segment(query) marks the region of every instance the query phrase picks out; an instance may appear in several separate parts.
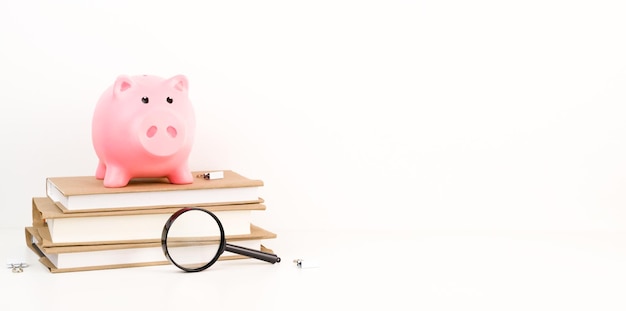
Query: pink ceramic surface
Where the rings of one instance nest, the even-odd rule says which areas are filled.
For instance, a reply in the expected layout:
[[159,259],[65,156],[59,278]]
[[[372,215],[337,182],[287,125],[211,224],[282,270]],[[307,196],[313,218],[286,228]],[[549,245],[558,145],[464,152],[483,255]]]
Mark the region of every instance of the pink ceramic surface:
[[195,116],[192,105],[188,97],[188,80],[184,75],[178,75],[168,79],[148,75],[138,76],[121,75],[102,95],[97,103],[92,122],[92,140],[99,162],[96,172],[96,178],[103,179],[104,187],[125,187],[132,178],[167,177],[173,184],[185,184],[193,182],[193,177],[187,163],[192,146],[195,132]]

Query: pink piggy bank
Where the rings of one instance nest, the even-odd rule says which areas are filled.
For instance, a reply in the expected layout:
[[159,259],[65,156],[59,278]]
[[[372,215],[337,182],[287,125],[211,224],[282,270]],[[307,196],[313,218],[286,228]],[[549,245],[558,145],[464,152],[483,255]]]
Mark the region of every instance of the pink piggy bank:
[[193,182],[193,177],[188,167],[188,159],[192,146],[195,130],[195,114],[188,96],[188,80],[184,75],[178,75],[168,79],[148,75],[138,76],[121,75],[101,96],[96,106],[92,122],[92,142],[99,161],[95,178],[102,179],[104,187],[125,187],[132,178],[145,178],[166,177],[172,184],[187,184]]

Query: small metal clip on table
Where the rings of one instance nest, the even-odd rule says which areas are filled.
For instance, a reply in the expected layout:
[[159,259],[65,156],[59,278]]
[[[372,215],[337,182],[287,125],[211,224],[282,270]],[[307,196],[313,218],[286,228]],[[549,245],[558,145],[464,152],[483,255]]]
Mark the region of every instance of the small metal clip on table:
[[7,264],[7,267],[12,270],[13,273],[22,273],[24,270],[25,267],[26,269],[29,265],[27,263],[21,262],[19,263],[11,263]]

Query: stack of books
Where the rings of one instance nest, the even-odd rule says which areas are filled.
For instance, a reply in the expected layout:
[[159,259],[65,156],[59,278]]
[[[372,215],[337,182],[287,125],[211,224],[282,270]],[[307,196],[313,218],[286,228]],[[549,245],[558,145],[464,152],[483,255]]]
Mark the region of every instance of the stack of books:
[[[252,212],[266,210],[263,199],[258,196],[264,181],[247,178],[233,171],[227,170],[220,179],[205,179],[202,172],[193,172],[195,179],[193,183],[184,185],[171,184],[166,178],[133,179],[125,188],[107,188],[93,176],[50,177],[46,179],[46,197],[32,197],[32,226],[25,227],[26,243],[40,257],[40,261],[52,272],[67,272],[169,264],[161,248],[161,236],[164,225],[172,214],[183,207],[201,207],[214,213],[222,221],[227,243],[272,253],[263,243],[276,238],[275,234],[252,223]],[[248,258],[234,253],[225,252],[219,260]]]

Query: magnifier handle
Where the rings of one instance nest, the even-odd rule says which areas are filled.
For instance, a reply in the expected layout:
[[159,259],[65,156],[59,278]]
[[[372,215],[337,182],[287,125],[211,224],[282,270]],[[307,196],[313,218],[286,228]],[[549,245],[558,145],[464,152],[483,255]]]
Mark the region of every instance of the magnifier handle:
[[242,255],[268,262],[273,264],[282,260],[277,255],[260,251],[244,247],[230,244],[225,244],[225,251],[227,251],[241,255]]

